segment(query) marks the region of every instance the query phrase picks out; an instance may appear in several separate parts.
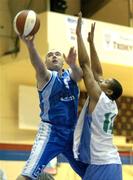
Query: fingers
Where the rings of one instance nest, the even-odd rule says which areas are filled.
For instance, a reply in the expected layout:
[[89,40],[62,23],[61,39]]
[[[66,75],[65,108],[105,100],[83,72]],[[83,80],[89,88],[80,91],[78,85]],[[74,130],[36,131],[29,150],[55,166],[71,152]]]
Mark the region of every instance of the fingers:
[[29,40],[33,41],[35,37],[35,35],[31,35],[33,36],[29,36]]
[[78,14],[79,17],[82,17],[82,13],[81,10]]
[[65,54],[63,52],[63,57],[66,62],[66,60],[67,58]]
[[71,54],[75,55],[76,53],[76,51],[74,47],[71,47],[69,51],[69,54]]
[[26,36],[28,37],[23,37],[28,41],[33,41],[34,40],[34,36]]
[[91,24],[91,30],[92,31],[88,32],[88,36],[87,41],[89,42],[93,42],[94,37],[95,25],[96,23],[95,22]]
[[77,26],[76,29],[76,33],[78,36],[81,32],[82,18],[82,13],[80,11],[78,14]]
[[88,41],[89,43],[90,39],[90,32],[88,32],[87,42]]
[[82,18],[82,14],[81,10],[78,14],[78,15],[79,18],[77,19],[81,20]]
[[95,29],[95,26],[96,22],[95,22],[91,24],[91,28],[94,29]]
[[96,23],[95,22],[91,24],[91,33],[93,33],[94,35],[95,25]]
[[74,51],[74,47],[71,47],[69,53],[70,51],[70,53]]
[[67,57],[63,55],[63,56],[65,59],[76,56],[77,52],[76,54],[76,49],[73,47],[72,46],[69,50],[68,57],[66,58]]
[[28,37],[21,35],[19,35],[20,39],[22,39],[24,41],[33,41],[35,37],[34,35],[32,36],[26,36]]

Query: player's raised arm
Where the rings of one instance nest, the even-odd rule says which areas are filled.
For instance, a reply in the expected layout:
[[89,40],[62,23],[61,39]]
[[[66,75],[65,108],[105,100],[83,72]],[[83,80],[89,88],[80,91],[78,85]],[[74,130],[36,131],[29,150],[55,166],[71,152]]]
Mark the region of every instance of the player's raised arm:
[[49,71],[48,72],[47,68],[43,62],[36,49],[33,40],[34,42],[34,36],[30,37],[21,37],[21,38],[26,45],[27,46],[30,57],[31,62],[36,72],[36,76],[38,81],[38,85],[41,84],[43,85],[44,84],[47,82],[50,76]]
[[90,67],[90,63],[88,54],[85,47],[85,43],[84,45],[81,29],[82,29],[82,14],[81,12],[77,15],[79,15],[77,22],[76,32],[77,38],[78,53],[79,63],[81,67],[85,65],[86,64],[88,64]]
[[90,47],[90,56],[91,64],[91,68],[93,72],[93,74],[96,80],[99,81],[102,77],[103,73],[100,61],[99,62],[99,57],[98,57],[94,42],[94,35],[95,27],[95,23],[92,23],[91,26],[91,30],[88,34],[88,38],[87,39],[89,43]]
[[77,35],[78,54],[79,62],[81,67],[83,71],[83,77],[85,85],[85,86],[90,97],[96,102],[97,102],[101,93],[101,90],[97,82],[94,78],[94,77],[93,73],[91,69],[89,57],[84,44],[81,32],[82,22],[82,15],[80,12],[79,17],[77,23],[76,33]]

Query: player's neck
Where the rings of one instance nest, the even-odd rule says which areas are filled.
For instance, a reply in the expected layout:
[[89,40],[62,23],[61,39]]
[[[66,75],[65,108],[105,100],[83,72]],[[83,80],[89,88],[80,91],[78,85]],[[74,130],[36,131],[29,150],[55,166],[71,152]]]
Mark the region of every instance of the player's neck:
[[62,69],[58,71],[59,76],[62,76]]

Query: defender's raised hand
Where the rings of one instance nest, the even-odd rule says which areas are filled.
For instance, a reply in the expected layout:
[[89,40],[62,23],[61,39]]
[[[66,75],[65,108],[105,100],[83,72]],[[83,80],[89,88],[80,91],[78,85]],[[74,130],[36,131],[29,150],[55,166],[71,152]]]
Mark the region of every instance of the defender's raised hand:
[[71,67],[76,64],[76,55],[77,57],[76,51],[74,47],[71,47],[69,51],[67,58],[64,53],[63,55],[66,63]]
[[80,12],[79,11],[77,24],[76,30],[76,34],[78,37],[81,33],[82,21],[82,13]]
[[89,43],[93,42],[94,38],[95,24],[97,23],[92,23],[91,26],[91,30],[88,34],[88,38],[87,39]]

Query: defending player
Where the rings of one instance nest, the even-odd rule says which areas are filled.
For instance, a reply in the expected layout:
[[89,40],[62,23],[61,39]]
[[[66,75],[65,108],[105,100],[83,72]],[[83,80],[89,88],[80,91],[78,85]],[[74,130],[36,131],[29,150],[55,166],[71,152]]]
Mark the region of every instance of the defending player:
[[122,180],[122,172],[121,161],[116,147],[114,146],[112,141],[113,125],[115,118],[118,113],[117,106],[115,100],[121,96],[122,92],[122,86],[118,81],[113,78],[105,79],[105,81],[103,77],[102,68],[97,55],[93,40],[94,34],[95,24],[92,24],[91,31],[88,35],[88,41],[90,45],[90,49],[91,65],[90,64],[89,57],[86,50],[83,40],[81,32],[82,20],[82,15],[80,12],[78,20],[76,32],[77,36],[78,49],[78,53],[80,65],[83,71],[83,76],[88,95],[88,97],[80,115],[75,131],[74,136],[74,151],[75,157],[85,163],[88,163],[88,167],[85,174],[83,180]]

